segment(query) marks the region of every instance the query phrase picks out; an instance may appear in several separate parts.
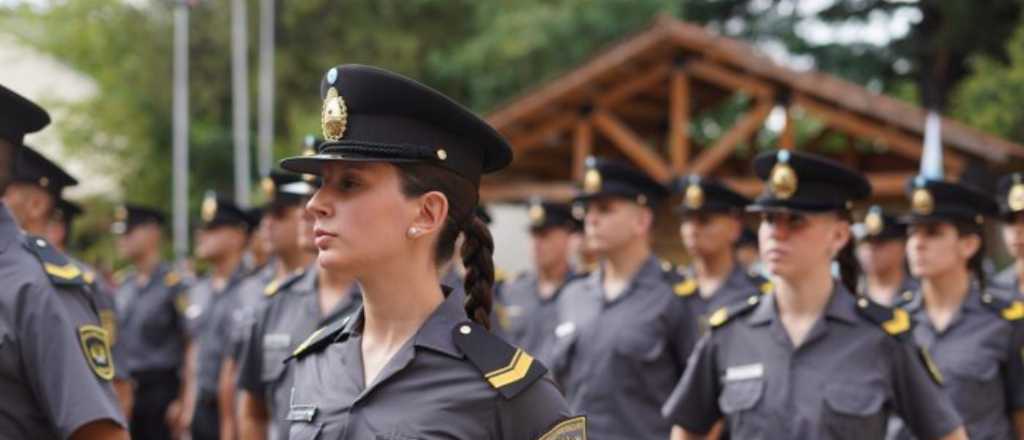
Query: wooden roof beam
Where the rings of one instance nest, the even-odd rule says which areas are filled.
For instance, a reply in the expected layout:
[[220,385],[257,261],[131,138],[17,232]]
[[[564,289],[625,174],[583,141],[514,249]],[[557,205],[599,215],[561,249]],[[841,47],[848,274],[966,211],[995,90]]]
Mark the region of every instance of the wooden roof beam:
[[684,71],[678,69],[672,72],[670,79],[669,140],[668,138],[670,160],[672,171],[676,174],[681,174],[685,171],[690,152],[689,132],[690,116],[690,96],[689,81],[687,75]]
[[644,90],[654,86],[664,81],[669,75],[671,68],[667,63],[659,63],[653,68],[648,70],[644,73],[633,77],[617,86],[596,99],[596,106],[608,108],[613,108]]
[[547,182],[527,182],[523,181],[513,182],[494,182],[485,180],[480,186],[480,197],[485,203],[506,202],[520,202],[536,196],[551,201],[569,201],[577,194],[578,188],[575,183],[563,181]]
[[542,147],[547,140],[558,135],[563,132],[568,130],[579,120],[579,116],[575,113],[569,112],[565,112],[549,118],[543,123],[520,136],[510,135],[507,138],[514,151],[518,153],[527,151]]
[[604,109],[597,109],[590,118],[594,126],[618,148],[642,169],[655,179],[662,182],[666,182],[672,178],[672,173],[661,157],[634,132],[630,129],[619,119]]
[[[896,153],[915,160],[920,160],[923,153],[922,141],[892,128],[869,120],[853,113],[841,110],[819,102],[801,93],[796,93],[793,103],[825,121],[828,125],[862,139],[883,144],[890,148]],[[958,176],[962,173],[965,165],[964,157],[944,147],[943,156],[945,169],[948,174]]]
[[772,99],[762,99],[748,112],[727,132],[721,137],[708,149],[700,154],[695,160],[689,172],[701,175],[706,175],[729,157],[740,143],[754,134],[762,127],[764,121],[772,109]]
[[773,89],[771,85],[757,78],[742,74],[712,62],[697,59],[689,61],[685,64],[686,71],[691,75],[702,80],[719,86],[729,90],[741,91],[752,96],[763,99],[773,95]]

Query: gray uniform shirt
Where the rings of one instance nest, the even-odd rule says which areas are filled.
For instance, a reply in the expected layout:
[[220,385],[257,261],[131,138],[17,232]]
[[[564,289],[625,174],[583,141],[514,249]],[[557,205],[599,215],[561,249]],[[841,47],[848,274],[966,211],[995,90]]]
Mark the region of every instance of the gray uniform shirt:
[[362,303],[358,285],[354,284],[348,295],[326,313],[321,311],[318,294],[318,271],[315,264],[302,274],[282,284],[279,290],[260,307],[250,328],[250,335],[239,365],[239,388],[265,399],[270,411],[270,436],[271,440],[287,438],[288,424],[285,417],[288,411],[293,375],[284,360],[317,329],[345,318],[355,312]]
[[98,376],[85,353],[82,332],[101,327],[96,306],[82,286],[56,286],[47,276],[40,261],[23,246],[23,237],[6,207],[0,204],[0,278],[5,286],[0,293],[0,396],[0,434],[5,438],[30,439],[67,439],[75,430],[88,423],[106,419],[125,426],[121,410],[109,381]]
[[799,347],[793,346],[778,314],[773,295],[764,295],[748,313],[736,316],[701,339],[688,368],[663,410],[665,417],[691,432],[706,433],[717,420],[724,418],[733,438],[756,440],[815,439],[884,439],[889,413],[896,412],[920,438],[936,438],[949,433],[961,423],[956,411],[928,372],[908,333],[893,337],[858,312],[857,299],[837,282],[822,317],[814,324]]
[[604,300],[601,270],[593,272],[590,276],[571,282],[559,298],[559,321],[553,365],[555,376],[564,388],[572,410],[588,417],[588,429],[596,438],[667,439],[672,425],[660,416],[659,410],[684,370],[687,358],[698,339],[698,316],[700,309],[695,296],[681,297],[673,293],[674,273],[663,272],[657,259],[652,256],[644,264],[623,293],[612,302]]
[[[692,295],[697,297],[701,317],[705,318],[718,309],[746,300],[752,293],[763,292],[762,285],[768,281],[760,276],[748,273],[742,265],[737,262],[724,281],[708,298],[696,292]],[[688,268],[683,271],[683,275],[689,280],[696,282],[694,269]]]
[[130,373],[175,370],[179,369],[183,361],[183,354],[187,332],[183,306],[187,305],[187,287],[176,273],[172,272],[168,265],[160,263],[143,285],[137,273],[131,273],[126,276],[119,289],[116,297],[121,327],[120,345],[125,359],[124,368]]
[[567,275],[562,285],[557,288],[550,298],[542,298],[539,292],[539,278],[535,272],[526,272],[503,284],[500,311],[498,317],[503,329],[503,335],[511,343],[518,346],[531,353],[546,365],[551,365],[550,360],[555,339],[555,328],[558,323],[558,298],[567,283],[577,277],[571,270]]
[[990,282],[995,286],[1001,289],[1007,290],[1011,292],[1015,292],[1020,293],[1019,288],[1019,278],[1014,264],[1010,265],[995,275],[991,277]]
[[194,339],[198,342],[196,371],[197,379],[197,386],[200,396],[215,396],[222,363],[231,348],[230,342],[243,317],[243,312],[238,306],[237,290],[245,270],[239,266],[222,290],[215,292],[210,276],[201,278],[190,291],[191,301],[190,310],[186,313],[190,321],[189,325]]
[[392,357],[369,387],[364,386],[361,344],[362,315],[358,312],[333,343],[318,351],[295,360],[295,384],[288,417],[291,423],[289,440],[403,440],[414,439],[535,440],[568,417],[568,408],[552,382],[542,377],[509,400],[501,395],[455,344],[452,332],[467,320],[460,297],[450,294],[406,344]]
[[943,331],[938,331],[932,324],[925,310],[923,299],[909,309],[916,323],[913,334],[917,343],[929,351],[944,380],[943,389],[950,398],[964,422],[969,437],[973,439],[1015,439],[1010,413],[1024,408],[1024,321],[1019,318],[1011,321],[1001,317],[1002,310],[993,304],[992,292],[983,294],[978,286],[974,285],[958,311]]
[[231,331],[228,354],[237,361],[243,354],[247,346],[251,328],[259,309],[264,305],[268,291],[277,291],[279,284],[295,276],[277,277],[278,270],[277,261],[272,261],[257,269],[249,272],[242,280],[237,288],[236,301],[236,306],[241,313]]

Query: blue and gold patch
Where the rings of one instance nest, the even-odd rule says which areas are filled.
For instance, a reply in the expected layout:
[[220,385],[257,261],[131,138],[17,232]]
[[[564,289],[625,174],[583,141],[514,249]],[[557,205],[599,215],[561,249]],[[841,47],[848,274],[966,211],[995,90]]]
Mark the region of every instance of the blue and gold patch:
[[587,440],[586,421],[586,416],[578,416],[561,422],[556,425],[550,430],[539,438],[539,440]]

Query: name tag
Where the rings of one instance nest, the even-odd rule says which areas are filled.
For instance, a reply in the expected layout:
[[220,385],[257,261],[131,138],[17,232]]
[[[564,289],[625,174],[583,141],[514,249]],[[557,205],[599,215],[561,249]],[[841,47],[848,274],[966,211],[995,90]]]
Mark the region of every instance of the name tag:
[[285,333],[279,333],[275,334],[265,334],[263,341],[263,345],[264,349],[274,350],[277,349],[286,349],[290,347],[291,340],[289,334]]
[[556,337],[561,338],[569,336],[575,333],[575,324],[572,322],[565,322],[560,324],[556,327],[555,332]]
[[292,405],[287,415],[286,420],[291,421],[312,422],[315,416],[317,409],[315,406],[309,405]]
[[754,379],[763,377],[764,369],[763,364],[759,363],[732,367],[727,367],[724,380],[726,382]]

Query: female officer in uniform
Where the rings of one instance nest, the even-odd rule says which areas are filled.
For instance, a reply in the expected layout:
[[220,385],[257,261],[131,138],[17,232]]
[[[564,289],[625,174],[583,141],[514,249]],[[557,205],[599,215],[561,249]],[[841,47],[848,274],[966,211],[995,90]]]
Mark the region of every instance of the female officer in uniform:
[[709,319],[712,330],[698,345],[681,380],[663,409],[663,415],[682,428],[682,439],[702,438],[718,420],[724,419],[733,438],[752,439],[883,439],[888,415],[896,411],[918,437],[925,439],[957,439],[965,437],[957,414],[934,381],[910,339],[910,321],[905,311],[889,309],[853,295],[847,286],[834,280],[830,266],[841,252],[845,284],[856,280],[855,266],[851,267],[849,210],[853,200],[867,198],[871,188],[864,177],[832,161],[811,155],[784,150],[760,155],[753,161],[756,174],[767,181],[766,190],[749,209],[762,215],[759,233],[762,256],[774,287],[773,294],[763,296],[752,293],[747,301],[715,311]]
[[[323,176],[323,184],[306,207],[316,219],[317,262],[324,270],[350,274],[361,283],[365,307],[353,317],[317,331],[294,351],[295,382],[287,418],[291,422],[290,439],[397,439],[430,438],[490,439],[585,438],[585,419],[569,417],[566,403],[545,375],[547,369],[525,352],[488,333],[493,278],[492,238],[475,215],[480,175],[505,167],[511,160],[511,149],[493,129],[468,110],[424,85],[390,72],[367,66],[345,65],[329,69],[322,83],[324,143],[317,155],[284,159],[284,169]],[[465,296],[449,295],[440,286],[437,269],[449,259],[460,231],[464,235]]]
[[983,227],[985,218],[996,215],[997,205],[992,198],[963,184],[930,180],[918,177],[909,185],[908,193],[911,203],[910,225],[907,249],[911,272],[922,280],[917,296],[921,299],[908,308],[915,323],[913,335],[917,343],[930,352],[944,379],[944,389],[964,421],[969,437],[975,439],[1016,439],[1024,435],[1024,367],[1021,350],[1024,345],[1024,303],[1003,299],[1013,295],[986,291],[981,266],[984,253]]

